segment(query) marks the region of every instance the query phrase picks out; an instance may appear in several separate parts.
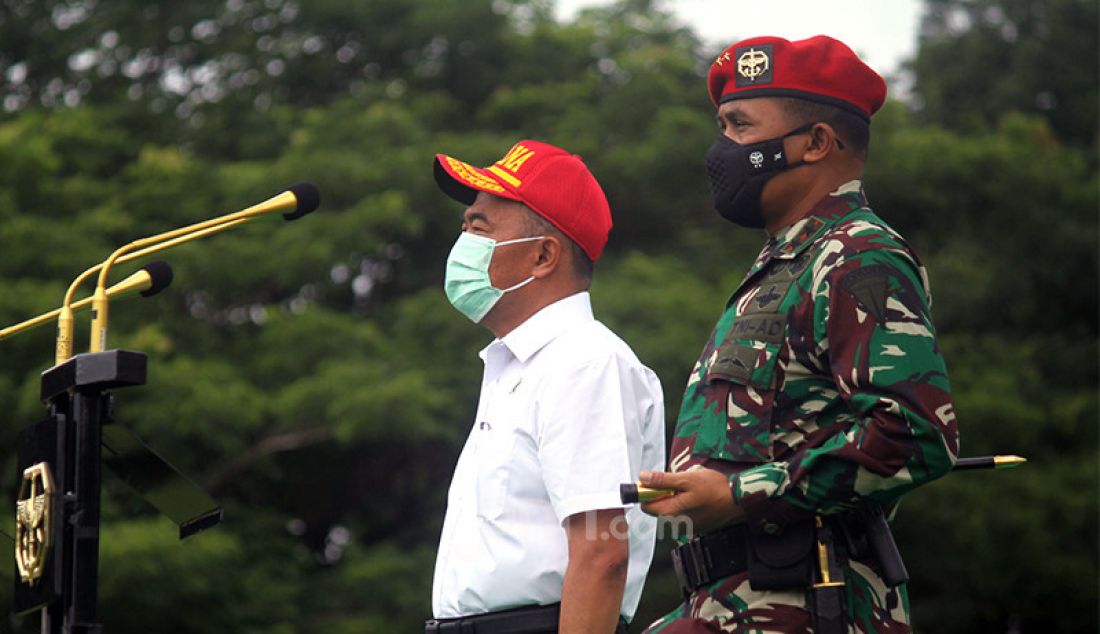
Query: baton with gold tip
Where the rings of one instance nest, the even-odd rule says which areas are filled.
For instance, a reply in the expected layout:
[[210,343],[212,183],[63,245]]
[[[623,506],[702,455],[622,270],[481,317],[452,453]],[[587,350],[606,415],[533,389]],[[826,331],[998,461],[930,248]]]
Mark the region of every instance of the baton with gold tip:
[[653,488],[647,487],[639,483],[624,483],[620,485],[620,498],[623,504],[645,503],[673,495],[675,491],[664,489]]
[[[957,471],[992,469],[1006,469],[1018,467],[1027,461],[1024,457],[1016,455],[994,455],[963,458],[957,460],[952,470]],[[638,483],[624,483],[620,485],[620,499],[623,504],[631,504],[651,502],[666,497],[674,495],[676,491],[668,489],[651,488]]]
[[1016,455],[995,455],[993,456],[985,456],[965,458],[959,458],[953,468],[953,471],[975,470],[982,469],[1006,469],[1018,467],[1028,460],[1024,457]]

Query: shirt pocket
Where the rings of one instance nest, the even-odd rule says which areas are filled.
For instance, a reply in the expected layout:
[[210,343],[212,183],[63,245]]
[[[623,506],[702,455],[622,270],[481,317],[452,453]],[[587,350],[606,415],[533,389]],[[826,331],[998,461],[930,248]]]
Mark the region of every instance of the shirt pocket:
[[725,440],[710,457],[741,463],[762,464],[773,460],[773,418],[779,378],[778,360],[782,339],[782,327],[779,336],[768,337],[772,340],[754,339],[728,339],[717,348],[714,358],[703,379],[720,393],[725,392],[726,429]]
[[478,439],[476,455],[477,469],[476,499],[477,515],[482,518],[492,520],[500,517],[506,505],[509,481],[514,467],[512,457],[515,441],[515,433],[505,422],[498,420],[482,420],[478,425]]

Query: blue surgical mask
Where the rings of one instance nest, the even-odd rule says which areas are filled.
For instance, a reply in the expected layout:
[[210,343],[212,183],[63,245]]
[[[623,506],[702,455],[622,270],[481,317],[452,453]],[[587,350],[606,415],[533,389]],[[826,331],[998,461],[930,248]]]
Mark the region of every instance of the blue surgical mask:
[[498,289],[492,286],[489,274],[489,267],[496,247],[542,239],[544,236],[529,237],[500,242],[467,232],[462,232],[447,258],[445,281],[445,291],[449,300],[456,309],[476,323],[480,322],[505,293],[518,289],[534,280],[534,275],[506,289]]

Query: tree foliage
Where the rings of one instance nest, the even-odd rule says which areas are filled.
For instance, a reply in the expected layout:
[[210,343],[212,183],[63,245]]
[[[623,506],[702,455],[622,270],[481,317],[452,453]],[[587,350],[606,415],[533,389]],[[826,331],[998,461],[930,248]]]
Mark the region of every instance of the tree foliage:
[[[460,207],[439,193],[431,177],[431,156],[440,151],[486,165],[519,138],[540,138],[581,153],[608,193],[616,224],[592,288],[597,315],[626,339],[663,381],[670,424],[687,374],[724,301],[762,245],[762,236],[728,226],[711,211],[701,157],[715,133],[702,77],[713,52],[651,0],[625,0],[558,23],[547,0],[133,2],[126,0],[0,0],[0,163],[0,323],[10,324],[55,307],[73,276],[130,240],[250,205],[296,181],[313,180],[323,192],[320,211],[290,225],[272,217],[165,253],[177,279],[161,296],[112,305],[110,344],[150,354],[149,385],[119,392],[116,416],[216,496],[227,508],[225,525],[179,544],[171,526],[127,488],[106,477],[101,573],[101,618],[110,632],[144,632],[169,621],[173,632],[413,632],[430,611],[430,580],[450,475],[475,408],[481,368],[476,355],[489,336],[450,308],[440,289],[444,258],[457,232]],[[907,496],[895,525],[913,580],[910,592],[920,631],[1094,631],[1097,582],[1097,191],[1094,55],[1056,73],[1024,71],[1056,41],[1072,47],[1095,41],[1095,9],[1073,1],[928,0],[924,33],[914,65],[916,107],[894,101],[876,119],[866,187],[873,205],[913,243],[931,272],[938,328],[956,396],[964,455],[1016,451],[1031,462],[1014,472],[954,475]],[[53,334],[48,326],[0,342],[0,399],[10,414],[0,433],[1,460],[12,474],[19,430],[44,415],[37,398],[39,373],[50,364]],[[661,544],[637,620],[653,619],[679,602]],[[1041,89],[1059,97],[1055,108],[1033,107]],[[11,632],[36,631],[33,619],[11,619]],[[78,319],[78,350],[87,345],[85,317]],[[942,55],[977,48],[946,67]],[[1008,91],[1013,74],[1028,81]]]
[[1093,148],[1097,144],[1100,62],[1096,53],[1100,44],[1100,7],[1092,0],[925,0],[918,53],[911,64],[924,120],[960,129],[994,125],[1008,110],[1037,115],[1044,119],[1062,141]]

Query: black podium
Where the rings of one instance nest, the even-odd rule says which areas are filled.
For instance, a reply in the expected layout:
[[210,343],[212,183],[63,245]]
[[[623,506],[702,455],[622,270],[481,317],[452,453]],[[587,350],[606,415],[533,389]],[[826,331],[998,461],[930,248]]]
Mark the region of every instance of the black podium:
[[48,417],[23,432],[19,448],[15,544],[16,558],[14,602],[17,615],[42,610],[42,634],[99,634],[103,627],[96,623],[97,585],[100,520],[101,469],[104,464],[178,525],[182,539],[220,522],[223,510],[204,492],[185,478],[138,438],[113,420],[113,390],[145,384],[148,357],[140,352],[115,350],[78,355],[42,373],[41,398],[48,408]]

